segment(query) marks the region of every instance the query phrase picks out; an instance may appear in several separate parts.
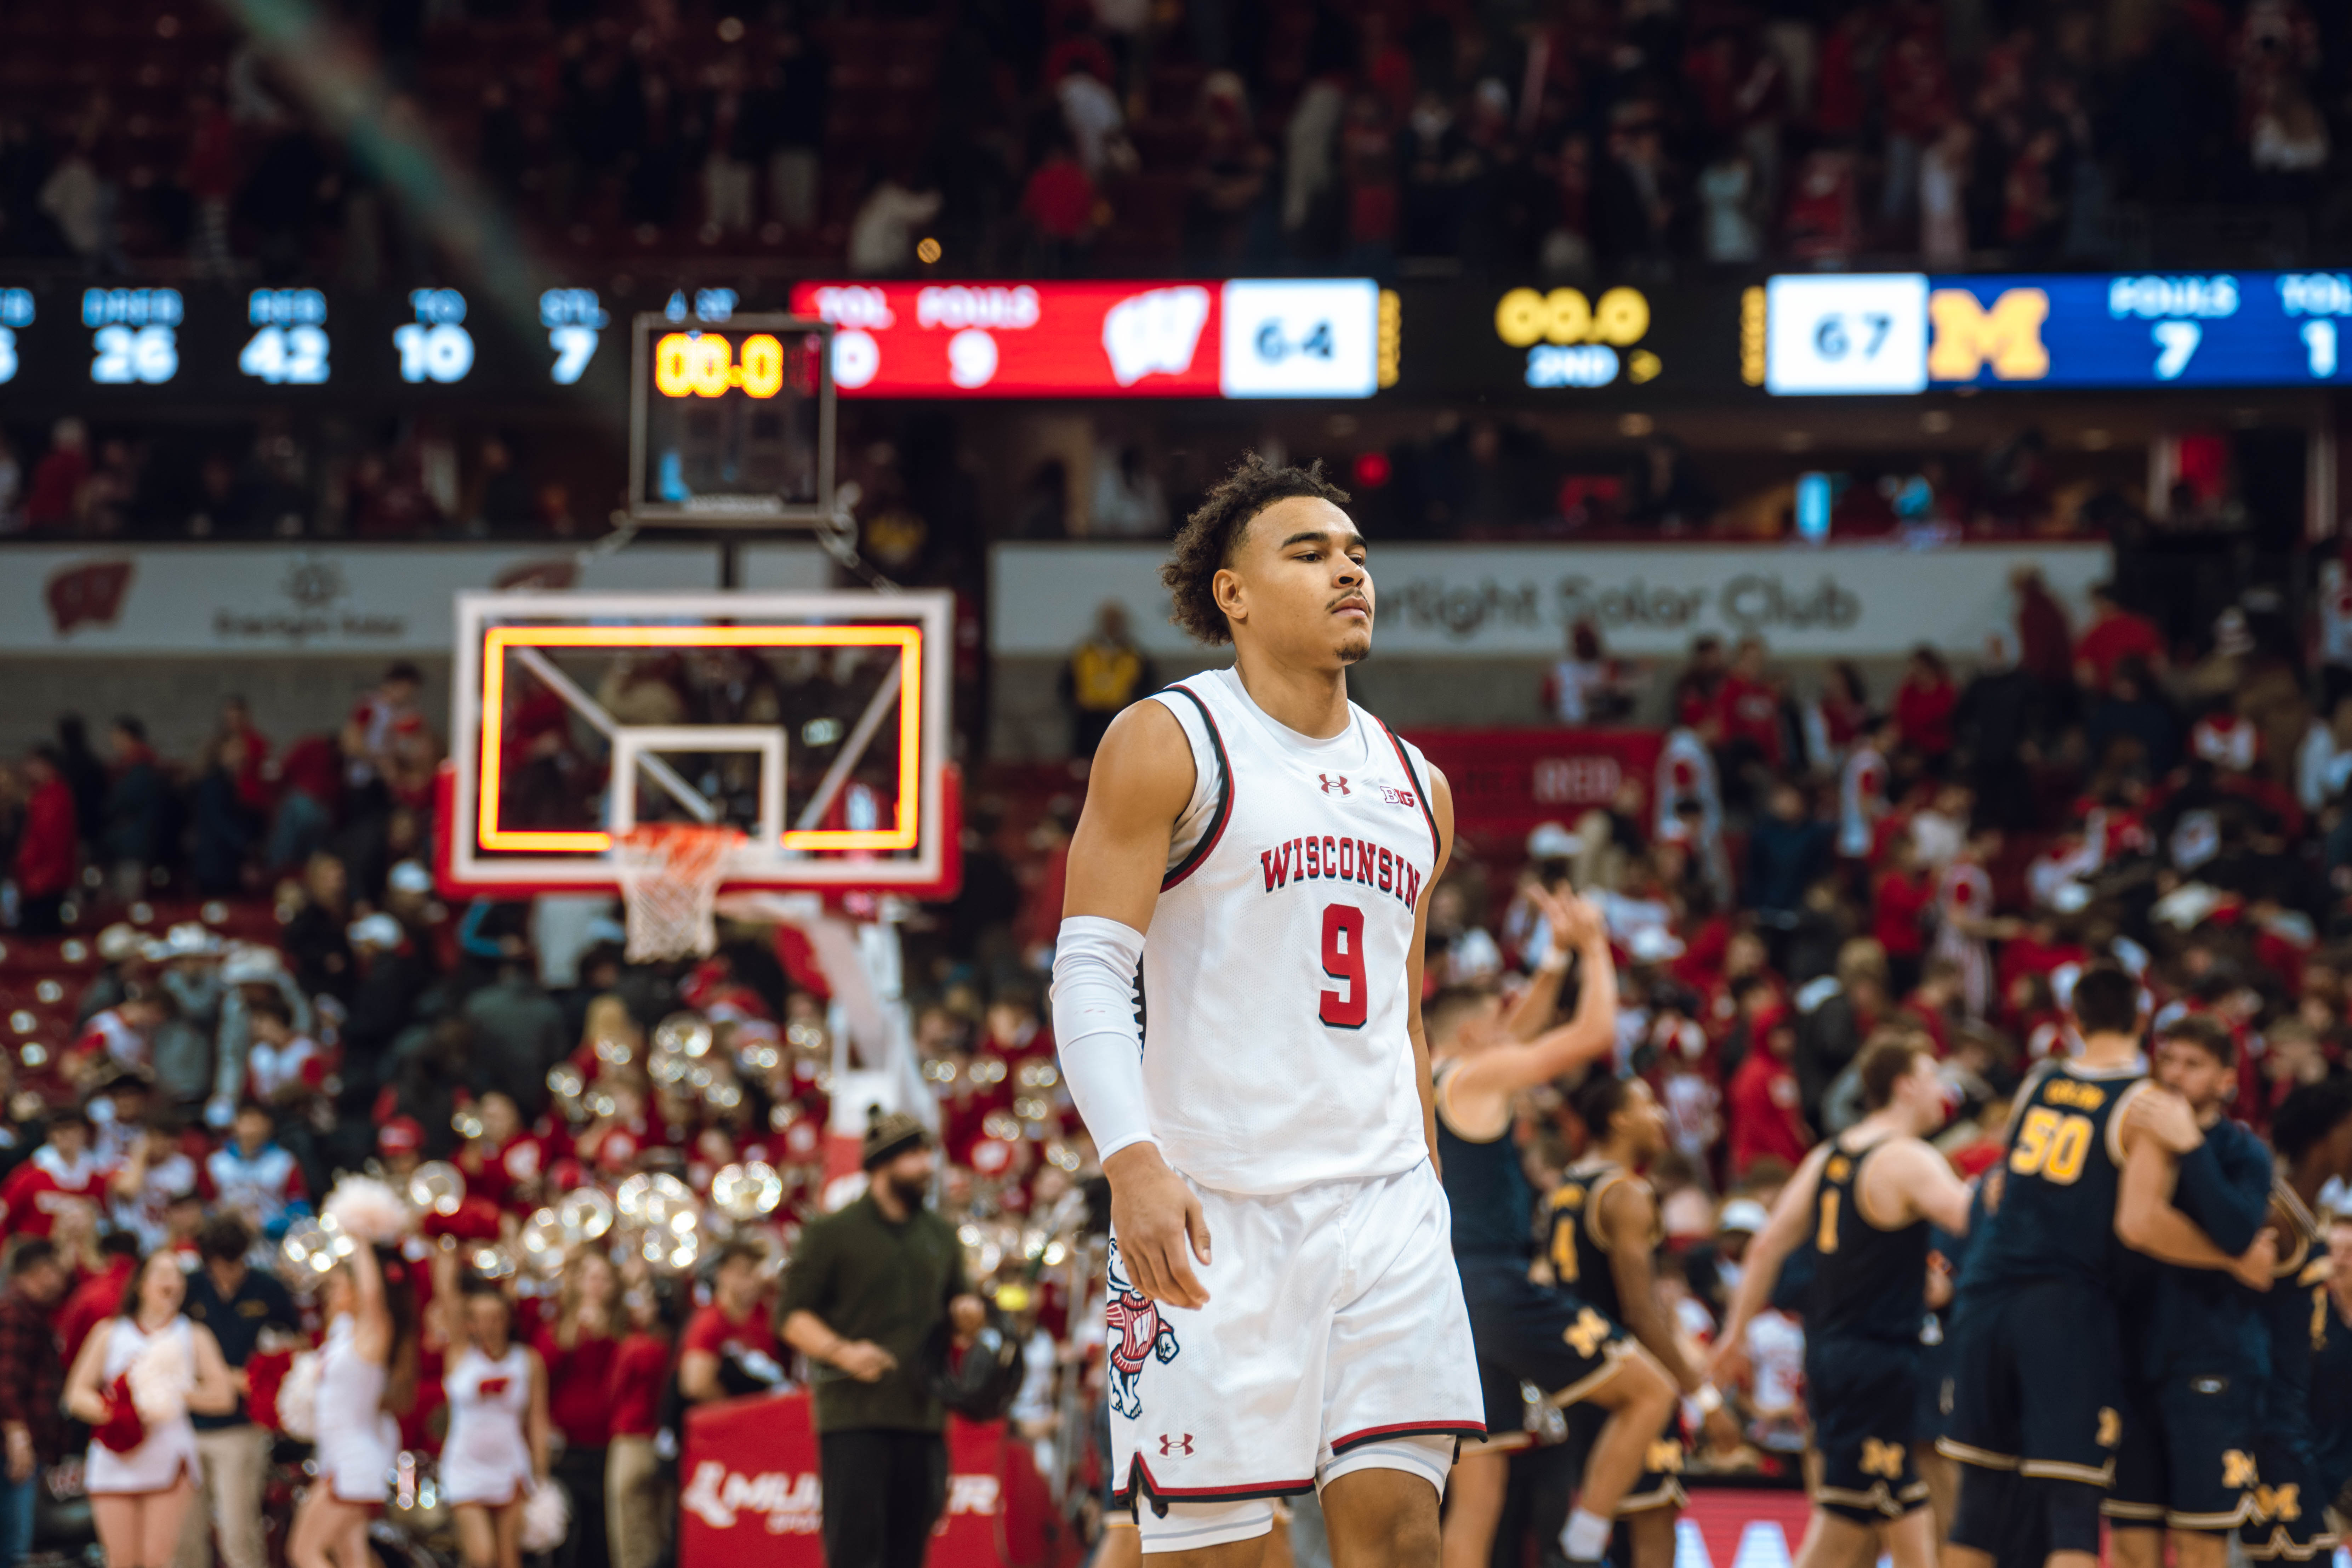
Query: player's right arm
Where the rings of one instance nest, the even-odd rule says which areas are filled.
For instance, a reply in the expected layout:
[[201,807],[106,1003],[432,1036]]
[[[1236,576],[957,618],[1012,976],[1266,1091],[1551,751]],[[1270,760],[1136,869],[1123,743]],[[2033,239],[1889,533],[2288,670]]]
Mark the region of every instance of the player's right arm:
[[1574,895],[1564,889],[1557,893],[1538,883],[1528,889],[1528,899],[1545,921],[1548,950],[1538,955],[1528,983],[1513,1004],[1505,1022],[1507,1036],[1515,1041],[1532,1041],[1554,1015],[1575,948],[1562,934],[1565,925],[1564,901]]
[[1582,963],[1577,1008],[1570,1022],[1523,1044],[1496,1045],[1465,1058],[1452,1071],[1447,1093],[1452,1106],[1473,1123],[1486,1125],[1498,1119],[1510,1093],[1545,1082],[1607,1055],[1615,1044],[1618,992],[1607,931],[1598,911],[1588,902],[1573,896],[1562,900],[1554,942],[1577,952]]
[[1152,1142],[1144,1097],[1139,1030],[1133,1003],[1134,976],[1167,867],[1173,831],[1196,785],[1191,744],[1176,717],[1160,701],[1136,702],[1112,722],[1094,760],[1086,800],[1070,847],[1061,934],[1055,963],[1054,1024],[1065,1079],[1097,1147],[1111,1190],[1113,1227],[1130,1282],[1148,1297],[1173,1306],[1197,1309],[1209,1299],[1192,1268],[1192,1257],[1209,1262],[1211,1241],[1202,1206]]
[[1819,1179],[1833,1145],[1826,1140],[1810,1152],[1782,1191],[1763,1231],[1752,1240],[1744,1258],[1741,1277],[1707,1367],[1710,1380],[1719,1384],[1735,1380],[1745,1363],[1744,1334],[1748,1322],[1767,1306],[1785,1259],[1797,1248],[1811,1223]]
[[1622,1310],[1625,1328],[1655,1357],[1684,1394],[1699,1402],[1709,1444],[1719,1450],[1738,1447],[1738,1430],[1704,1372],[1685,1360],[1670,1312],[1656,1289],[1652,1247],[1659,1219],[1654,1194],[1645,1182],[1623,1180],[1607,1184],[1599,1196],[1596,1217]]
[[1954,1237],[1968,1234],[1972,1191],[1955,1173],[1946,1158],[1925,1142],[1912,1137],[1890,1140],[1877,1154],[1870,1175],[1891,1177],[1903,1209],[1900,1224],[1922,1217]]

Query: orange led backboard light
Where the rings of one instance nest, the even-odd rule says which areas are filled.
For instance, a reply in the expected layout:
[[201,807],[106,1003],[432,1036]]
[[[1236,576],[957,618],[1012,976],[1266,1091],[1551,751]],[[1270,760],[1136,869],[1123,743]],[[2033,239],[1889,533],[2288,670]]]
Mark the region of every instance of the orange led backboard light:
[[[453,694],[455,784],[445,877],[455,888],[532,886],[553,889],[612,885],[611,854],[620,803],[666,791],[696,816],[719,808],[679,771],[656,763],[604,780],[601,807],[584,796],[575,803],[582,820],[549,824],[546,809],[518,811],[516,769],[529,762],[509,732],[525,677],[562,700],[565,742],[638,756],[633,738],[690,759],[704,777],[719,756],[745,759],[739,766],[775,767],[793,750],[798,769],[761,798],[782,803],[782,821],[740,822],[751,837],[730,863],[729,886],[772,888],[932,886],[947,852],[942,824],[950,599],[945,594],[718,595],[462,594],[457,600],[458,648]],[[692,724],[636,725],[604,709],[597,673],[614,661],[724,653],[781,690],[774,660],[847,659],[854,677],[834,695],[838,710],[778,711],[750,724],[739,714],[710,726],[708,746],[691,744]]]

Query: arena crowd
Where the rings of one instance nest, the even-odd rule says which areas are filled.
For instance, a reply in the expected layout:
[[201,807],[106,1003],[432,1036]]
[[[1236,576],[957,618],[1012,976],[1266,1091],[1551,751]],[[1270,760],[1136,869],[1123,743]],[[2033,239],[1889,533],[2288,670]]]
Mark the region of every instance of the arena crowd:
[[[430,874],[432,734],[411,668],[394,667],[341,731],[274,750],[239,704],[195,770],[157,759],[125,720],[107,757],[46,746],[8,771],[5,1107],[0,1215],[16,1261],[0,1314],[0,1424],[46,1468],[91,1440],[56,1417],[54,1386],[152,1255],[180,1261],[189,1314],[212,1324],[241,1402],[199,1432],[211,1507],[192,1511],[182,1561],[196,1562],[207,1518],[232,1568],[257,1568],[260,1521],[284,1513],[273,1380],[322,1324],[318,1205],[341,1177],[370,1173],[425,1199],[406,1275],[429,1304],[401,1447],[428,1457],[447,1438],[450,1374],[473,1345],[530,1347],[551,1390],[532,1464],[572,1498],[562,1563],[646,1568],[663,1543],[630,1521],[656,1482],[651,1447],[694,1399],[791,1384],[804,1373],[775,1321],[800,1228],[856,1188],[827,1187],[824,1136],[843,1025],[825,976],[797,932],[740,926],[700,963],[627,963],[615,914],[443,901]],[[1657,773],[1580,817],[1538,828],[1515,864],[1464,857],[1431,897],[1430,994],[1523,994],[1545,964],[1551,892],[1572,886],[1602,917],[1618,992],[1609,1076],[1646,1082],[1664,1116],[1648,1166],[1664,1231],[1657,1283],[1696,1365],[1729,1310],[1748,1251],[1807,1149],[1864,1114],[1865,1047],[1893,1035],[1927,1042],[1949,1108],[1935,1142],[1964,1176],[1996,1162],[2021,1077],[2070,1048],[2068,995],[2086,966],[2118,963],[2140,979],[2160,1026],[2203,1017],[2232,1046],[2228,1114],[2295,1156],[2352,1120],[2352,956],[2344,911],[2352,889],[2352,648],[2324,634],[2314,661],[2298,625],[2264,598],[2230,607],[2201,639],[2176,643],[2104,589],[2078,625],[2029,574],[2018,577],[2014,626],[1967,674],[1924,647],[1890,689],[1842,668],[1809,691],[1782,677],[1763,644],[1698,645],[1680,669],[1640,670],[1584,636],[1552,680],[1602,711],[1652,682],[1672,710]],[[1092,1414],[1103,1396],[1102,1185],[1059,1080],[1041,1002],[1059,909],[1076,774],[982,775],[960,897],[903,925],[914,1038],[938,1116],[936,1207],[958,1230],[966,1274],[1028,1342],[1029,1371],[1011,1413],[1070,1513],[1091,1530],[1103,1486]],[[1746,1321],[1730,1403],[1737,1441],[1696,1445],[1687,1469],[1789,1479],[1807,1442],[1801,1314],[1783,1303]],[[1516,1133],[1536,1189],[1551,1192],[1594,1142],[1577,1080],[1522,1098]],[[2326,1309],[2352,1334],[2352,1219],[2327,1233],[2342,1268]],[[2352,1203],[2338,1171],[2321,1193],[2322,1223]],[[209,1305],[262,1300],[233,1334]],[[1573,984],[1536,1021],[1575,1014]]]

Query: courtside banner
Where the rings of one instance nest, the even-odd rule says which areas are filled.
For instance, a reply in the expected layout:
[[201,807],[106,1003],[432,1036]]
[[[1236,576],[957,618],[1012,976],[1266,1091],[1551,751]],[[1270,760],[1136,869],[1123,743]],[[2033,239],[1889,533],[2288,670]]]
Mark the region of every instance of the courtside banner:
[[[1976,654],[1993,632],[2015,633],[2010,576],[2018,566],[2035,566],[2080,627],[2087,619],[2086,589],[2112,572],[2105,544],[1983,544],[1922,550],[1874,545],[1375,544],[1370,561],[1377,592],[1375,658],[1559,658],[1571,626],[1591,624],[1613,655],[1682,656],[1696,636],[1762,637],[1775,655],[1822,658],[1899,656],[1925,642],[1960,657]],[[1169,620],[1170,596],[1157,578],[1165,545],[1005,543],[992,550],[991,651],[1001,657],[1064,657],[1088,634],[1102,604],[1120,602],[1145,652],[1170,657],[1199,652]]]
[[[447,655],[455,631],[454,595],[463,590],[711,591],[719,585],[719,550],[710,544],[643,545],[613,554],[590,555],[550,542],[534,545],[341,544],[296,547],[263,545],[13,545],[0,548],[0,655],[64,657],[235,654]],[[788,585],[821,588],[830,580],[826,557],[814,546],[770,548],[769,574],[781,579],[797,566],[801,579]]]
[[[729,1400],[688,1412],[680,1470],[678,1563],[696,1568],[823,1568],[821,1468],[805,1393]],[[948,1417],[949,1474],[945,1505],[929,1552],[929,1568],[1066,1568],[1084,1553],[1075,1530],[1056,1516],[1028,1444],[1010,1435],[1004,1423],[972,1424]]]

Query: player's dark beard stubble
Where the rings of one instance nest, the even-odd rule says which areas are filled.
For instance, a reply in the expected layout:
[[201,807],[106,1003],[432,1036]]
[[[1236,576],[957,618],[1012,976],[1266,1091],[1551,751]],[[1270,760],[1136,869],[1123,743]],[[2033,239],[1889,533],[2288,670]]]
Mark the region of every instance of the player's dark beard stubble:
[[[1372,650],[1370,630],[1368,626],[1359,640],[1344,646],[1339,651],[1339,657],[1343,667],[1350,667],[1370,658]],[[1336,612],[1341,605],[1352,599],[1361,599],[1366,597],[1360,591],[1352,590],[1334,599],[1327,608],[1327,612]],[[1370,607],[1367,602],[1368,614]]]

